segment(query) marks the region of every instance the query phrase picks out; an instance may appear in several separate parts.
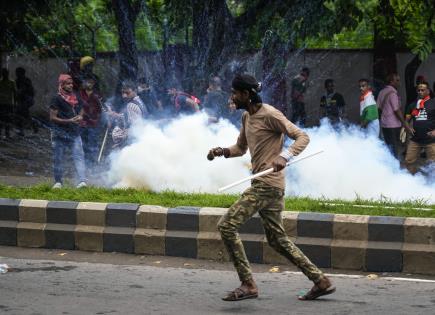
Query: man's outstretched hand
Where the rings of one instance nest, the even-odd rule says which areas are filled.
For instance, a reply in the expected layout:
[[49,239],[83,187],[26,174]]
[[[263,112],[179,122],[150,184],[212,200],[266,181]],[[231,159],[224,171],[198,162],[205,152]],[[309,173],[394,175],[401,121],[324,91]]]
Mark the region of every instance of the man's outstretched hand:
[[217,147],[210,150],[209,151],[207,157],[208,160],[211,161],[216,157],[219,157],[223,155],[224,153],[224,149],[220,147]]

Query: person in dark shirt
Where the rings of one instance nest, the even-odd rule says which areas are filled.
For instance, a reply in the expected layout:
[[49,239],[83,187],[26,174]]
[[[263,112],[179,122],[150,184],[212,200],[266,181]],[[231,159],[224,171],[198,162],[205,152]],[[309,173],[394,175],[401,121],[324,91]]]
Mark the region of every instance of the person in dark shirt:
[[418,100],[408,107],[406,115],[407,120],[411,120],[413,125],[411,137],[408,143],[405,160],[405,165],[412,174],[415,174],[418,170],[415,164],[419,156],[422,149],[424,149],[426,153],[427,161],[435,162],[435,99],[430,97],[430,90],[428,82],[422,82],[417,87]]
[[5,139],[10,139],[11,137],[10,135],[11,123],[14,119],[14,115],[16,100],[16,89],[15,82],[9,79],[9,71],[5,68],[1,68],[0,93],[0,135],[3,128],[5,129]]
[[[306,113],[305,108],[304,95],[307,89],[309,74],[310,76],[310,71],[308,67],[304,67],[297,76],[294,77],[291,83],[291,110],[287,107],[287,118],[291,120],[292,123],[298,124],[302,127],[304,127],[306,122]],[[289,118],[291,114],[291,119]]]
[[202,103],[204,111],[209,115],[210,119],[216,121],[220,118],[224,117],[224,113],[226,112],[226,108],[228,104],[229,95],[222,90],[222,86],[221,79],[217,76],[212,76],[209,81],[209,85],[207,89],[207,93],[203,96],[203,103]]
[[342,121],[344,114],[345,101],[342,95],[334,91],[335,86],[334,85],[334,79],[327,79],[324,84],[326,92],[326,94],[321,97],[320,101],[321,113],[320,118],[326,117],[329,119],[330,123],[334,125]]
[[163,111],[162,103],[157,99],[156,93],[151,87],[146,78],[140,78],[138,81],[137,94],[140,98],[141,100],[148,110],[149,114],[153,117],[160,117]]
[[17,110],[17,126],[19,130],[18,135],[24,136],[24,126],[25,122],[29,122],[33,129],[34,133],[38,133],[38,127],[36,123],[32,121],[30,114],[30,109],[34,104],[34,97],[35,93],[34,88],[30,79],[25,76],[25,69],[21,67],[15,69],[16,77],[15,83],[17,90],[16,94]]
[[82,87],[80,91],[80,97],[83,102],[83,119],[80,123],[80,132],[83,144],[83,148],[85,156],[86,165],[88,169],[92,169],[96,164],[98,156],[99,137],[101,124],[102,109],[101,96],[94,90],[95,82],[93,78],[87,78],[82,81]]
[[58,81],[59,83],[58,94],[54,96],[50,104],[50,120],[52,124],[52,140],[55,184],[52,188],[61,188],[63,184],[62,178],[63,172],[64,155],[67,148],[71,148],[72,156],[79,181],[77,188],[86,187],[84,155],[79,125],[83,118],[83,104],[79,97],[73,91],[73,81],[71,76],[67,74],[61,74]]
[[[417,89],[419,84],[422,83],[427,82],[426,77],[423,75],[418,75],[416,78],[415,82],[415,86],[413,87],[409,90],[407,89],[406,105],[407,107],[414,103],[418,100],[418,96]],[[430,89],[430,97],[432,98],[435,96],[432,89],[431,91]]]

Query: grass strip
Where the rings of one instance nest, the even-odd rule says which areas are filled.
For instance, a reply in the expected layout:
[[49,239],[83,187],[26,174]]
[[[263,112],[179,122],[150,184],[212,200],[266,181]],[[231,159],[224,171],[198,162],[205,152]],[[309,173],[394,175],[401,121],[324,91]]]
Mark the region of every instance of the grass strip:
[[[237,200],[238,195],[198,193],[179,193],[172,191],[154,192],[143,189],[114,189],[94,187],[90,187],[79,189],[71,188],[53,189],[47,184],[42,184],[30,187],[17,187],[0,185],[0,198],[25,199],[40,199],[44,200],[119,203],[137,203],[143,205],[160,205],[166,207],[188,206],[203,207],[217,207],[228,208]],[[422,217],[435,218],[435,205],[429,204],[423,200],[411,200],[404,202],[393,202],[387,199],[377,200],[365,200],[358,198],[352,201],[320,198],[316,199],[304,197],[286,197],[286,209],[291,211],[312,212],[345,214],[387,216],[412,217]],[[415,208],[423,208],[427,210],[420,210]]]

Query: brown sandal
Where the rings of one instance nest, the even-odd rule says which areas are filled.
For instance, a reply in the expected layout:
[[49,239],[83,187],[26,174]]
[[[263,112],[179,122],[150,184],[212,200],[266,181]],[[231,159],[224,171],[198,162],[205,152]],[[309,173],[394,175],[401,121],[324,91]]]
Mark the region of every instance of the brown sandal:
[[248,299],[258,298],[258,292],[252,292],[244,291],[244,290],[240,288],[236,288],[236,289],[228,293],[228,295],[222,298],[222,300],[227,301],[238,301]]
[[299,296],[298,297],[299,300],[314,300],[321,296],[323,296],[331,294],[335,292],[336,290],[337,289],[333,286],[331,286],[325,289],[319,289],[318,286],[316,290],[310,289],[306,294]]

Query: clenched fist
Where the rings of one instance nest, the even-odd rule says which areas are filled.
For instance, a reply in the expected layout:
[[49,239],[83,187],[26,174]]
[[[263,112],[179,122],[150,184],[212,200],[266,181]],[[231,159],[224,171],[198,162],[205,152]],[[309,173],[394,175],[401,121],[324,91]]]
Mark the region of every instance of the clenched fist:
[[222,156],[224,153],[224,149],[220,147],[218,147],[211,149],[208,153],[207,158],[210,162],[211,161],[216,157]]

